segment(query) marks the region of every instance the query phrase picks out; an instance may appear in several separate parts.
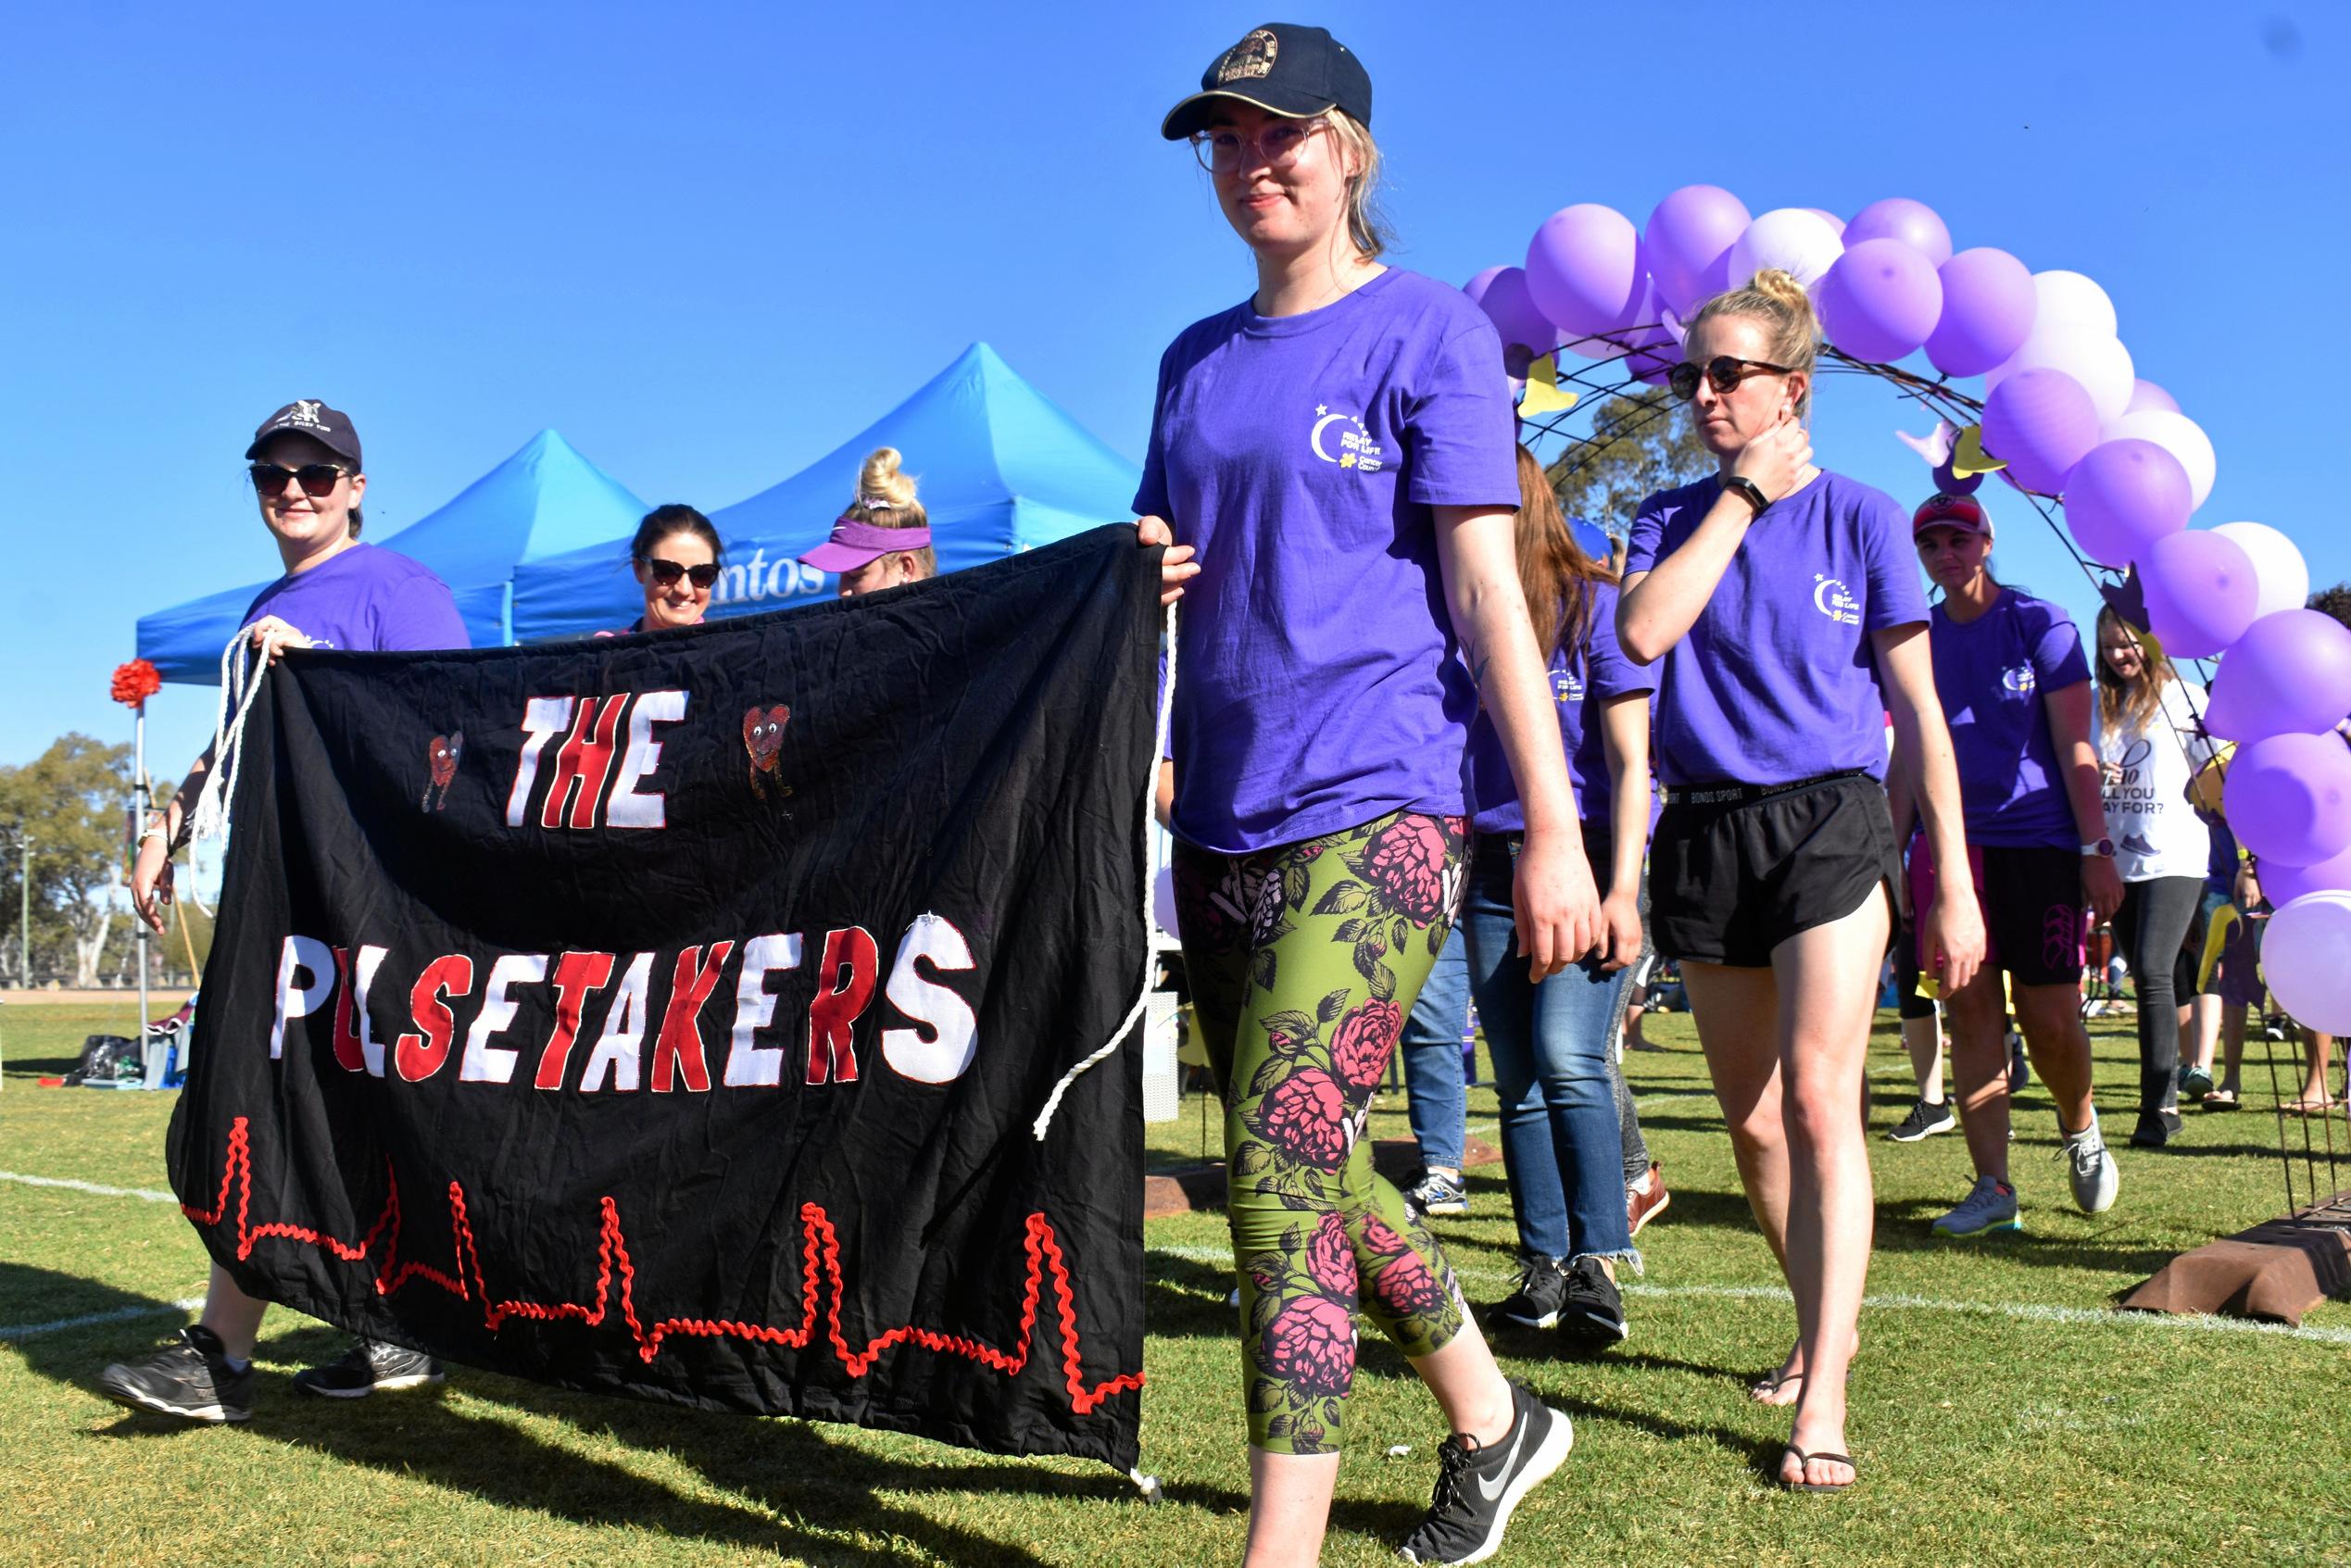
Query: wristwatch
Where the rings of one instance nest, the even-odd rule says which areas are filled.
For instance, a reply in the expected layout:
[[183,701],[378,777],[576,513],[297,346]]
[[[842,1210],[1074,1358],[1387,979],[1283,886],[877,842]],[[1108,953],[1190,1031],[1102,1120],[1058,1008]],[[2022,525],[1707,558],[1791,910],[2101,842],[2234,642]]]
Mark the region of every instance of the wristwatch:
[[1755,515],[1760,515],[1771,503],[1755,483],[1742,476],[1733,476],[1721,482],[1725,493],[1735,495],[1748,503]]
[[2081,845],[2081,854],[2084,857],[2114,858],[2116,853],[2115,846],[2111,838],[2102,838],[2093,842],[2085,842]]

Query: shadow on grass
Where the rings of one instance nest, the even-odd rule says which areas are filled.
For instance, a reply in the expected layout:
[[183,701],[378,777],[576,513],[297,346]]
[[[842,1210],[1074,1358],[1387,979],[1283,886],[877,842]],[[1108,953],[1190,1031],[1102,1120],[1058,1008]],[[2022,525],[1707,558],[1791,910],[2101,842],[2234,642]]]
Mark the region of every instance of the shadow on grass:
[[[457,1408],[437,1389],[346,1402],[303,1398],[279,1366],[326,1361],[349,1343],[342,1332],[321,1325],[266,1341],[249,1436],[301,1448],[338,1461],[461,1491],[497,1507],[547,1513],[591,1527],[643,1528],[766,1552],[792,1561],[854,1568],[939,1561],[1021,1568],[1042,1561],[1024,1546],[928,1517],[881,1493],[1001,1496],[1012,1505],[1060,1499],[1134,1500],[1132,1484],[1103,1467],[1067,1472],[973,1457],[941,1445],[937,1463],[883,1458],[834,1446],[811,1423],[752,1418],[554,1390],[493,1374],[457,1368],[453,1378],[467,1393],[688,1465],[740,1502],[691,1497],[615,1462],[546,1441],[507,1421]],[[171,1304],[57,1272],[0,1261],[0,1290],[7,1300],[44,1302],[44,1320],[119,1311],[119,1321],[34,1336],[11,1345],[33,1373],[101,1398],[97,1378],[108,1361],[138,1356],[162,1337],[177,1314]],[[130,1442],[181,1429],[167,1419],[128,1410],[94,1432],[100,1438]],[[1207,1510],[1244,1508],[1247,1499],[1209,1486],[1182,1486],[1169,1493]],[[904,1541],[905,1547],[870,1546],[815,1532]]]

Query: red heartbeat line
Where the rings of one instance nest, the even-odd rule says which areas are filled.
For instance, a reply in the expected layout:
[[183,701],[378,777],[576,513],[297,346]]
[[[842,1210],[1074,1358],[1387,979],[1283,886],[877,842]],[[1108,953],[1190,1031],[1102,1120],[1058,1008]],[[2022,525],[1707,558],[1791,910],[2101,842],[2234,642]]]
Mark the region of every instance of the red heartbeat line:
[[357,1245],[290,1222],[251,1223],[250,1137],[246,1117],[233,1119],[218,1200],[210,1211],[182,1203],[183,1213],[200,1224],[218,1225],[229,1210],[231,1187],[235,1186],[236,1257],[244,1261],[260,1240],[281,1236],[319,1247],[345,1262],[363,1262],[382,1239],[383,1245],[374,1289],[386,1298],[417,1278],[466,1300],[480,1300],[485,1325],[495,1333],[509,1317],[540,1323],[569,1319],[597,1327],[605,1323],[617,1273],[621,1311],[644,1361],[652,1362],[667,1336],[734,1337],[802,1349],[810,1344],[818,1316],[821,1273],[831,1287],[825,1327],[834,1352],[853,1377],[862,1376],[882,1352],[902,1342],[963,1357],[1012,1378],[1026,1366],[1046,1276],[1050,1273],[1060,1327],[1063,1380],[1075,1412],[1085,1415],[1113,1396],[1142,1387],[1143,1373],[1123,1374],[1089,1386],[1084,1380],[1074,1290],[1054,1230],[1042,1212],[1029,1214],[1025,1226],[1026,1275],[1017,1345],[1009,1352],[971,1338],[908,1325],[887,1330],[857,1350],[839,1326],[842,1281],[836,1232],[822,1205],[804,1202],[802,1320],[798,1327],[676,1317],[643,1325],[635,1304],[635,1276],[616,1204],[609,1195],[600,1198],[597,1280],[590,1302],[495,1300],[482,1271],[460,1183],[448,1184],[456,1274],[397,1257],[402,1226],[396,1171],[383,1211]]

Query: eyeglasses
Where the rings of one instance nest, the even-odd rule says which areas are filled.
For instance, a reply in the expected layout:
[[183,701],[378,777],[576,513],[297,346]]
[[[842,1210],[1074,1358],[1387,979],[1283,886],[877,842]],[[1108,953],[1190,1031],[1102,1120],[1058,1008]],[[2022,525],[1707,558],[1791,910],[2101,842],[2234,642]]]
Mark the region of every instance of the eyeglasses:
[[342,478],[351,471],[338,465],[326,463],[312,463],[291,469],[273,463],[255,462],[248,468],[248,474],[258,495],[266,497],[281,495],[288,479],[295,481],[307,495],[318,497],[330,494]]
[[1295,162],[1309,136],[1317,129],[1328,126],[1327,119],[1320,116],[1302,120],[1278,119],[1267,124],[1252,138],[1226,126],[1191,133],[1189,139],[1201,166],[1214,173],[1227,173],[1260,164],[1276,171],[1286,169]]
[[707,590],[715,583],[722,569],[715,563],[703,563],[689,567],[664,558],[648,558],[645,563],[654,583],[662,587],[673,586],[683,577],[688,579],[697,590]]
[[1668,383],[1671,393],[1678,400],[1689,401],[1695,396],[1702,374],[1718,395],[1729,395],[1747,377],[1761,373],[1791,374],[1791,368],[1719,355],[1703,368],[1686,361],[1674,365],[1669,371]]

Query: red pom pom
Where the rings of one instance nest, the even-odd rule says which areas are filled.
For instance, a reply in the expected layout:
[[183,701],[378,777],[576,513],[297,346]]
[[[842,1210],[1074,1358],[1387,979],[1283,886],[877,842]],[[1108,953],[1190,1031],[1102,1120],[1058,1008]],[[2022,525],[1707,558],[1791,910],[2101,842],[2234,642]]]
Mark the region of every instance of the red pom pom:
[[118,667],[111,677],[110,693],[113,700],[134,709],[142,709],[146,698],[158,691],[162,683],[159,673],[152,663],[143,659],[137,659]]

